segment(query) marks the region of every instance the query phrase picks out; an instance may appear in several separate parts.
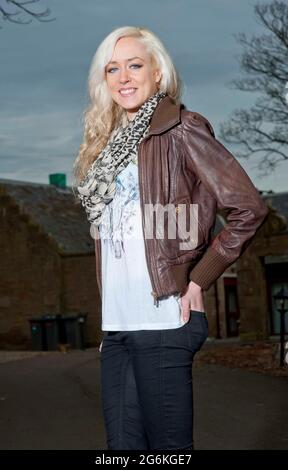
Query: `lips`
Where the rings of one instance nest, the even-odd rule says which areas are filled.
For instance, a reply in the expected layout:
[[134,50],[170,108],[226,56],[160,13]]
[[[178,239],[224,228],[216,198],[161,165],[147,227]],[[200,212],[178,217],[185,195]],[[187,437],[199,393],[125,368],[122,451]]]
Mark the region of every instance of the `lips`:
[[138,89],[134,88],[130,87],[131,88],[124,89],[120,89],[119,92],[121,96],[126,97],[132,96],[136,91]]

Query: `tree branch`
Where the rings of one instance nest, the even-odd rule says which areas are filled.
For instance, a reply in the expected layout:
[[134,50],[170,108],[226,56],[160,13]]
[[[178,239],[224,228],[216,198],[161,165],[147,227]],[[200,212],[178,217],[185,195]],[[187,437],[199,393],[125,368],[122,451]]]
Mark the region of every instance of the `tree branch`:
[[[19,0],[20,1],[14,0],[6,0],[6,4],[12,4],[16,9],[16,11],[11,12],[7,10],[4,6],[0,4],[0,12],[2,15],[3,20],[6,20],[12,23],[21,24],[28,24],[32,22],[32,19],[35,19],[41,22],[50,22],[55,20],[57,18],[47,18],[51,12],[49,8],[41,12],[35,12],[29,8],[25,6],[29,4],[34,4],[40,1],[38,0],[27,0],[23,1]],[[23,13],[29,17],[31,17],[26,21],[18,18],[18,15]]]

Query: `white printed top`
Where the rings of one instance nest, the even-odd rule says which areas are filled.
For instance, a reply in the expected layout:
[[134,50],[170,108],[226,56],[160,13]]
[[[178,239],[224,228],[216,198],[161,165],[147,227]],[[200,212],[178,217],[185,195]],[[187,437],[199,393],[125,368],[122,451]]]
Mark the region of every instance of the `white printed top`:
[[154,299],[151,294],[152,288],[147,266],[143,234],[141,209],[139,196],[138,165],[131,161],[116,177],[116,191],[113,200],[105,206],[99,228],[101,240],[102,266],[102,331],[117,331],[178,328],[184,324],[180,317],[181,312],[179,295],[172,295],[160,300],[157,307],[154,303]]

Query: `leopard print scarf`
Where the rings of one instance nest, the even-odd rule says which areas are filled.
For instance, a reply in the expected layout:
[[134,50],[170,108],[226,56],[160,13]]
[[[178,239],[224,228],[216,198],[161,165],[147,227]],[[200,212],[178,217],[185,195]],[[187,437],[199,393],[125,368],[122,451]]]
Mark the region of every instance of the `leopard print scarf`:
[[150,123],[153,113],[158,103],[166,96],[166,92],[158,91],[144,102],[137,112],[134,119],[125,127],[120,126],[96,159],[92,164],[87,173],[84,179],[77,188],[79,198],[86,211],[88,220],[98,226],[101,222],[101,216],[104,208],[114,197],[116,188],[115,178],[119,172],[125,168],[131,160],[136,161],[138,148],[139,144],[149,131]]

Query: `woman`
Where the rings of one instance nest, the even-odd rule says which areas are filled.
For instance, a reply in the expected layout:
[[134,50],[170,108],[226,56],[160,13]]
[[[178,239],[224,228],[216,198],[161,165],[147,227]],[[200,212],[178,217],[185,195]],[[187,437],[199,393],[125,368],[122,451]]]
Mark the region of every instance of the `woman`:
[[[181,84],[173,63],[159,38],[146,28],[122,27],[111,32],[99,46],[93,59],[89,76],[89,88],[92,104],[86,112],[85,137],[74,166],[79,197],[86,211],[95,245],[97,281],[102,298],[102,329],[105,333],[101,349],[101,393],[108,448],[145,450],[193,449],[193,409],[192,364],[195,353],[200,349],[208,335],[208,326],[202,294],[242,253],[266,218],[267,208],[250,179],[234,157],[215,137],[210,123],[199,113],[188,111],[181,102]],[[227,226],[212,240],[217,208],[227,210]]]

